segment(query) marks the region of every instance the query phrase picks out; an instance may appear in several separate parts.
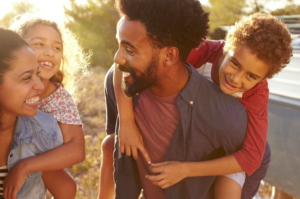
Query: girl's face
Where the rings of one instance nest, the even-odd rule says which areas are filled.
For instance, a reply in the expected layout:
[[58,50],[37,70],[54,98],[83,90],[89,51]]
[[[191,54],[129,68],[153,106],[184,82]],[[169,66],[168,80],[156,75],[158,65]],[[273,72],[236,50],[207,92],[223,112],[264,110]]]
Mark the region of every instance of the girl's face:
[[39,93],[44,87],[40,80],[39,75],[38,67],[35,55],[33,51],[28,47],[24,47],[14,53],[15,59],[11,60],[10,63],[11,69],[4,74],[2,84],[0,84],[0,105],[1,113],[5,116],[9,115],[14,116],[20,115],[21,116],[33,116],[37,113],[37,109],[39,97]]
[[227,94],[232,94],[238,92],[244,92],[251,89],[258,83],[262,81],[266,77],[269,67],[266,63],[261,60],[246,47],[242,46],[238,48],[229,52],[225,57],[220,67],[219,72],[219,84],[222,91]]
[[58,32],[52,27],[48,25],[39,25],[28,32],[28,35],[24,38],[30,46],[35,52],[39,67],[41,72],[40,77],[43,80],[48,80],[58,72],[61,63],[62,55],[62,41],[60,36]]

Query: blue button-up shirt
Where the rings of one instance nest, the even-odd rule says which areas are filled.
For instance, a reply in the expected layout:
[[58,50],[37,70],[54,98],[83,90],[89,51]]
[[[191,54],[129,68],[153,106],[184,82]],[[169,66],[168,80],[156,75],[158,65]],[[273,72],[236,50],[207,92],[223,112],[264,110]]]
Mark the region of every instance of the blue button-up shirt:
[[[18,116],[17,122],[14,134],[14,138],[8,158],[8,171],[22,159],[37,155],[52,149],[62,144],[63,140],[62,134],[56,120],[49,114],[45,113],[39,110],[37,115],[33,117]],[[35,172],[28,175],[25,182],[20,190],[17,195],[17,199],[43,199],[45,195],[46,191],[45,186],[41,177],[42,172]]]
[[[186,162],[211,160],[225,155],[223,154],[231,154],[241,148],[246,133],[247,123],[247,114],[242,104],[236,99],[223,93],[220,88],[200,75],[193,67],[189,66],[191,70],[190,78],[187,84],[179,94],[177,98],[177,104],[180,111],[180,121],[177,127],[169,149],[167,155],[166,161],[188,161]],[[116,138],[115,152],[114,154],[115,160],[114,164],[115,168],[114,176],[116,185],[116,199],[137,199],[141,188],[136,164],[133,158],[125,155],[120,155],[118,143],[118,138]],[[200,199],[205,197],[216,176],[206,176],[204,177],[198,177],[186,178],[174,185],[166,189],[165,193],[166,199]],[[117,116],[118,116],[112,81],[113,69],[111,68],[105,79],[105,88],[107,112],[107,134],[116,133],[118,128]],[[138,103],[139,95],[134,96],[134,106]]]

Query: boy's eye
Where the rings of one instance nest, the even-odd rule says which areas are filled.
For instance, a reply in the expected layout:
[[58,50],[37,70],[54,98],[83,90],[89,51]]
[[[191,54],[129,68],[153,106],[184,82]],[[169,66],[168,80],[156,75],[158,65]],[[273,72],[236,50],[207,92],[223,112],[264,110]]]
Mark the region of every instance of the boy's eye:
[[257,77],[253,75],[250,73],[249,72],[248,77],[251,79],[256,80],[257,78]]
[[233,67],[236,68],[238,68],[238,65],[236,61],[232,60],[229,61],[231,62]]

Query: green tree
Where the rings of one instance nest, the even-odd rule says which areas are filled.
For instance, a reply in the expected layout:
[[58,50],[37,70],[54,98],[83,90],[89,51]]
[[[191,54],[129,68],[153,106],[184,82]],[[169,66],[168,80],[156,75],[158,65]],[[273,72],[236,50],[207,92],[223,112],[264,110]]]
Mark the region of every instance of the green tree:
[[119,16],[117,12],[114,7],[114,0],[87,0],[85,5],[78,4],[75,0],[70,0],[70,7],[65,7],[65,11],[67,19],[67,27],[79,36],[81,45],[88,50],[93,49],[92,64],[94,66],[101,66],[107,68],[113,63],[113,58],[114,54],[118,48],[115,36],[116,34],[116,26]]
[[19,14],[27,12],[32,12],[37,11],[37,8],[33,7],[35,6],[31,4],[27,1],[19,1],[14,3],[13,2],[13,6],[11,12],[7,13],[0,21],[0,26],[8,28],[10,24],[10,23],[13,19],[13,18]]

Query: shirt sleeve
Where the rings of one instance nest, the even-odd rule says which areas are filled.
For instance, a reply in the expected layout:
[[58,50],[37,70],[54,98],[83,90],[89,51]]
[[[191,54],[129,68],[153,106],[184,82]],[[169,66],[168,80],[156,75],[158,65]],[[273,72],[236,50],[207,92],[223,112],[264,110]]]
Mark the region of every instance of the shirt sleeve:
[[62,91],[56,94],[60,97],[56,97],[57,109],[57,111],[53,113],[53,117],[59,122],[72,125],[82,125],[78,111],[77,107],[71,95],[67,90],[63,89],[60,90]]
[[115,97],[113,85],[113,78],[114,64],[107,73],[105,77],[104,84],[105,89],[104,90],[105,94],[106,112],[106,130],[107,134],[111,134],[115,133],[115,129],[117,121],[118,112],[117,111],[116,99]]
[[243,144],[242,149],[233,154],[236,159],[240,165],[247,175],[251,175],[255,170],[259,168],[264,154],[266,144],[267,134],[268,121],[267,117],[268,109],[268,99],[269,95],[268,84],[266,80],[258,84],[252,89],[244,93],[242,98],[240,98],[241,103],[243,103],[248,114],[248,123],[246,137]]
[[218,60],[218,59],[223,53],[223,48],[226,42],[222,41],[208,40],[204,40],[198,48],[192,49],[188,56],[187,61],[188,62],[195,68],[199,68],[205,64],[207,62],[211,62],[214,66]]

